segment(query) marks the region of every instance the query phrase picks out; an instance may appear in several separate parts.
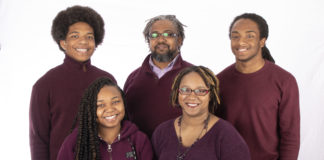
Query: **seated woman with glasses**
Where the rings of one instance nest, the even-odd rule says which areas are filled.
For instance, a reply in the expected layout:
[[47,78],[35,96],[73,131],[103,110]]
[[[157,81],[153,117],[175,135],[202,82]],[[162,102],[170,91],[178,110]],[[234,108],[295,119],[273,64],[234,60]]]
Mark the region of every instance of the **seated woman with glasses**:
[[176,118],[165,122],[158,126],[154,132],[152,138],[152,142],[156,157],[161,160],[193,160],[197,159],[212,160],[249,160],[250,156],[248,148],[245,142],[231,124],[224,120],[219,118],[214,115],[216,109],[220,103],[219,95],[218,94],[219,90],[218,86],[219,82],[212,71],[205,67],[201,66],[193,66],[183,70],[183,71],[178,74],[173,83],[170,100],[171,104],[182,109],[182,116]]
[[132,160],[151,160],[153,157],[153,153],[150,141],[144,133],[138,130],[137,126],[126,119],[125,110],[126,110],[124,94],[122,90],[110,79],[103,76],[92,83],[85,92],[81,101],[78,115],[79,123],[78,127],[66,138],[61,147],[58,156],[58,160],[106,160],[106,159],[121,160],[127,159]]

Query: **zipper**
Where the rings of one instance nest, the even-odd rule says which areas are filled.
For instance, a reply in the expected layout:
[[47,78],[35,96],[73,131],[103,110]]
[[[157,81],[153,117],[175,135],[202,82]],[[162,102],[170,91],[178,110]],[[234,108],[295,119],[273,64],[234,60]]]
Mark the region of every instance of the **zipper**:
[[108,148],[107,149],[110,159],[111,160],[112,160],[112,152],[111,154],[112,150],[111,144],[108,144]]
[[107,142],[107,147],[108,145],[107,150],[107,151],[109,155],[109,159],[112,160],[112,145],[114,143],[118,141],[120,141],[120,134],[118,134],[117,139],[118,140],[112,143],[112,144],[108,144]]

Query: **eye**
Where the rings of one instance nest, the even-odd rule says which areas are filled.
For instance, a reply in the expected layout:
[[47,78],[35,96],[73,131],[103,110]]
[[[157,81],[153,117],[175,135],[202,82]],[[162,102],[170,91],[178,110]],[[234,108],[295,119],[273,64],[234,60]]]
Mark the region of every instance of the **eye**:
[[239,36],[237,35],[231,35],[231,39],[235,40],[239,38]]
[[117,101],[112,101],[113,106],[114,105],[120,103],[120,100],[115,100]]
[[158,33],[151,33],[150,36],[152,38],[157,38],[158,37]]
[[170,37],[172,35],[168,33],[162,33],[162,36],[165,37]]
[[97,107],[104,107],[104,104],[102,102],[101,104],[97,104]]
[[93,40],[94,38],[94,36],[90,35],[87,37],[89,40]]
[[197,89],[193,91],[195,92],[195,94],[202,96],[207,94],[208,93],[208,89]]
[[77,35],[72,35],[70,36],[72,39],[76,39],[80,37]]
[[254,35],[250,34],[249,35],[248,33],[247,38],[252,39],[250,38],[254,38]]
[[186,87],[182,87],[184,88],[180,88],[179,91],[180,93],[185,94],[190,94],[191,93],[191,89]]

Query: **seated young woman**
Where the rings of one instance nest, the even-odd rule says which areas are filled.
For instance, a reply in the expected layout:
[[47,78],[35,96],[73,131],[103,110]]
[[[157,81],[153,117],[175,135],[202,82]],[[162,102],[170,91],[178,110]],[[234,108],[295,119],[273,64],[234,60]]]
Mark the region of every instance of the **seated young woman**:
[[211,160],[250,160],[250,155],[248,147],[244,140],[231,124],[224,120],[214,115],[216,110],[220,103],[218,92],[219,92],[219,82],[214,73],[206,67],[200,66],[193,66],[185,69],[177,75],[172,86],[171,96],[170,100],[172,105],[182,109],[182,116],[173,119],[160,124],[154,132],[152,138],[152,143],[155,153],[156,158],[162,160],[194,160],[198,159]]
[[102,77],[93,82],[88,88],[84,94],[80,104],[78,115],[79,123],[78,127],[74,129],[72,133],[66,138],[61,147],[58,156],[58,160],[96,160],[100,159],[121,160],[151,160],[153,156],[153,153],[150,141],[145,134],[138,130],[137,126],[126,119],[125,111],[127,108],[125,105],[125,100],[123,91],[110,78]]

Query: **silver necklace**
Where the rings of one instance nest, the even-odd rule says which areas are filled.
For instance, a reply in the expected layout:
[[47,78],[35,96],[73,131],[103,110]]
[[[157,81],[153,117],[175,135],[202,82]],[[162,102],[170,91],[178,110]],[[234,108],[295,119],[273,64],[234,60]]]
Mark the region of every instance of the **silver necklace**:
[[181,115],[178,121],[179,132],[178,143],[178,150],[176,158],[176,160],[183,160],[188,152],[195,143],[199,140],[201,135],[204,130],[207,132],[208,124],[210,118],[210,114],[208,114],[208,116],[204,121],[204,126],[194,143],[189,147],[182,153],[180,151],[181,146],[183,146],[182,144],[181,129],[181,125],[182,117]]

